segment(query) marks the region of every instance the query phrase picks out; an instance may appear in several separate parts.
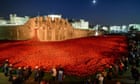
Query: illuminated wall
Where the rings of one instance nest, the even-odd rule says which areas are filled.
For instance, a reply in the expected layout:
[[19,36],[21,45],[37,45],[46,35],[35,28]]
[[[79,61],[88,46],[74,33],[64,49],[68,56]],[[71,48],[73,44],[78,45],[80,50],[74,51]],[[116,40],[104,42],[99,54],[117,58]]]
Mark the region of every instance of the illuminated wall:
[[22,25],[26,23],[29,19],[29,17],[28,16],[22,17],[17,17],[17,15],[15,14],[10,14],[10,24],[15,24]]
[[74,28],[79,29],[89,29],[89,22],[88,21],[84,21],[82,18],[80,21],[76,21],[71,23]]
[[128,27],[125,25],[121,25],[123,26],[110,26],[110,31],[109,29],[110,33],[123,33],[121,32],[126,33],[128,32]]
[[68,21],[64,19],[58,18],[54,18],[52,21],[52,18],[48,17],[34,17],[36,18],[32,18],[28,20],[28,22],[23,25],[19,26],[21,25],[9,26],[11,25],[7,26],[0,26],[0,39],[13,40],[26,40],[34,38],[35,40],[44,41],[59,41],[64,40],[77,38],[90,36],[94,35],[94,31],[90,30],[86,30],[74,29]]
[[15,25],[24,25],[29,19],[29,17],[27,16],[23,17],[19,17],[15,14],[10,14],[9,16],[9,20],[5,20],[4,18],[0,19],[0,26],[4,26]]
[[75,29],[71,26],[67,20],[58,18],[53,19],[49,17],[43,17],[45,18],[41,17],[36,17],[38,18],[34,18],[36,23],[35,26],[36,29],[37,27],[37,35],[39,39],[39,40],[44,41],[54,41],[65,40],[74,38],[85,37],[92,35],[93,31],[89,30],[85,30]]
[[31,39],[34,35],[33,31],[30,29],[27,28],[29,27],[19,26],[0,26],[0,40],[27,40]]
[[129,31],[132,26],[133,28],[138,30],[139,32],[140,30],[140,24],[129,24]]

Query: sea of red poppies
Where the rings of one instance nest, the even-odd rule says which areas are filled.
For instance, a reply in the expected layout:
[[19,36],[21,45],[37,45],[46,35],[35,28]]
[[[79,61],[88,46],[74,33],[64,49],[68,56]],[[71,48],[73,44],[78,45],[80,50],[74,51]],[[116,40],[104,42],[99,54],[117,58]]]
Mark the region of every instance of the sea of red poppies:
[[63,41],[51,42],[42,42],[29,40],[27,41],[0,41],[0,63],[4,62],[6,60],[4,59],[9,59],[10,63],[12,63],[15,67],[22,66],[31,66],[33,69],[36,65],[40,66],[42,66],[44,67],[46,71],[50,71],[50,69],[54,66],[58,67],[58,66],[62,65],[64,69],[66,74],[70,75],[83,76],[87,76],[95,73],[98,71],[102,70],[112,64],[123,55],[127,55],[127,38],[123,36],[101,36],[97,37],[89,37],[77,39]]

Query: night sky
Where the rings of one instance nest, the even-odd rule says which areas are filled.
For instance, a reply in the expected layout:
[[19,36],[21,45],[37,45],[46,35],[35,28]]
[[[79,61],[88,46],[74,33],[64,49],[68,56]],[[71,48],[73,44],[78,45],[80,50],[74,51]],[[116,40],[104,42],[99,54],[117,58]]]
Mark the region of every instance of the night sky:
[[113,25],[117,25],[133,23],[140,23],[140,0],[96,0],[97,2],[98,3],[94,4],[93,5],[92,0],[0,0],[0,17],[8,17],[10,13],[15,13],[19,16],[37,16],[39,12],[39,15],[58,14],[62,14],[64,18],[68,18],[71,19],[73,18],[78,19],[82,18],[89,21],[92,24],[96,24]]

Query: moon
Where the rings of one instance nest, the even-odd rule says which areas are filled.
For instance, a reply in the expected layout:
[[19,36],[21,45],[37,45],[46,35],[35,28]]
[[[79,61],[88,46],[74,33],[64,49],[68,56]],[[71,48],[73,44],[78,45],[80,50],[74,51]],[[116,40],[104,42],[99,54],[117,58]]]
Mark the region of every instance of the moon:
[[92,3],[95,4],[96,4],[96,0],[93,0]]

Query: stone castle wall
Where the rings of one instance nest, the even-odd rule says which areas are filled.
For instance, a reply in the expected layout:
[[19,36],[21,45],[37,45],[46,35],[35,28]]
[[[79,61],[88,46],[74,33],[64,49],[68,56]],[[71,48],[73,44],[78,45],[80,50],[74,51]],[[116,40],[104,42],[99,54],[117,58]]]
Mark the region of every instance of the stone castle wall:
[[22,26],[1,26],[0,29],[0,40],[27,40],[31,39],[34,35],[33,31],[32,31],[26,27]]
[[58,41],[77,38],[83,37],[92,36],[94,31],[88,30],[86,30],[74,29],[68,21],[64,19],[56,18],[53,20],[49,17],[34,17],[36,18],[31,18],[28,22],[23,25],[19,26],[6,26],[0,27],[0,39],[11,40],[26,40],[34,38],[35,40],[44,41]]

